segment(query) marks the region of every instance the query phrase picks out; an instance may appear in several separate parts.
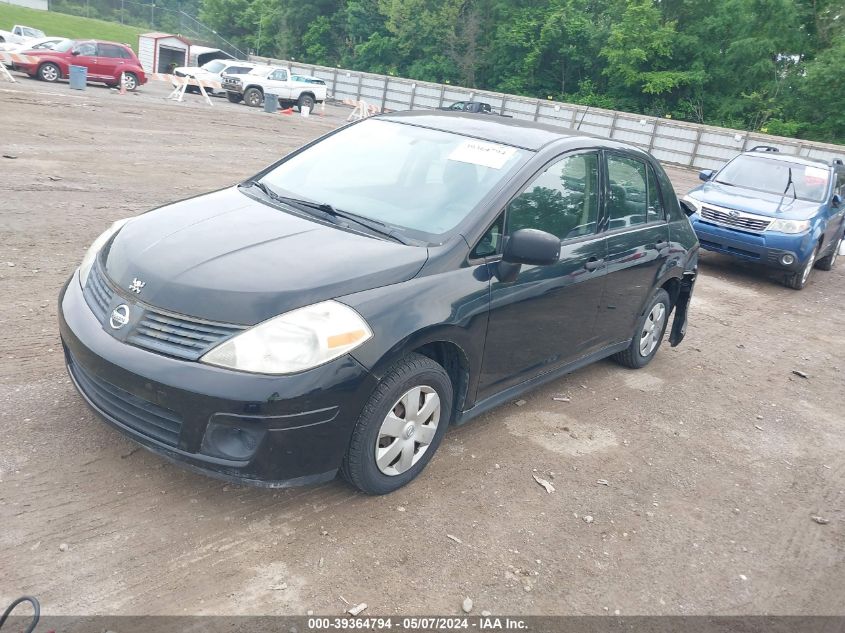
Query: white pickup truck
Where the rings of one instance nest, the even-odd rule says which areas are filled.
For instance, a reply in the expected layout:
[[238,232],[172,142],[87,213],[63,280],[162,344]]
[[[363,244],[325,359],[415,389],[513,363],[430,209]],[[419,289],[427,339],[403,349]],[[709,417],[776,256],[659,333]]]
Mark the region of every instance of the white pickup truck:
[[313,110],[315,104],[324,102],[328,93],[325,82],[317,78],[292,74],[289,68],[276,66],[261,66],[247,74],[235,75],[223,74],[221,82],[229,100],[234,103],[242,101],[248,106],[259,107],[263,105],[265,94],[275,94],[281,107],[296,106]]
[[45,38],[44,32],[38,29],[21,25],[14,25],[11,31],[0,30],[0,44],[24,44],[31,40],[38,38]]

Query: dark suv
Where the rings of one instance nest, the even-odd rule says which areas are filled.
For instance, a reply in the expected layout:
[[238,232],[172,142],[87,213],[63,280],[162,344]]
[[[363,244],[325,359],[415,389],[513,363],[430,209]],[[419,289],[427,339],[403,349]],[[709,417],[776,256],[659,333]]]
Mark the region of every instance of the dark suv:
[[698,241],[661,166],[647,152],[616,142],[516,120],[439,112],[406,112],[370,118],[341,128],[301,148],[240,185],[179,202],[115,224],[96,240],[60,294],[60,327],[70,377],[90,405],[111,424],[150,449],[213,475],[272,487],[324,481],[338,473],[367,493],[385,493],[406,484],[425,467],[450,424],[460,424],[545,382],[608,356],[637,369],[654,358],[674,311],[670,344],[682,341],[697,268]]

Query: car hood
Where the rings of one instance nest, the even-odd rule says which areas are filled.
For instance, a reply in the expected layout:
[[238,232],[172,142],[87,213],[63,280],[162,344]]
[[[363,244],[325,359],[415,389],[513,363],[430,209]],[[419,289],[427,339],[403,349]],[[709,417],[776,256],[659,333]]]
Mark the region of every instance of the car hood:
[[200,67],[176,67],[172,72],[180,72],[186,75],[196,76],[197,74],[204,75],[209,75],[214,74]]
[[[408,280],[417,274],[429,256],[426,248],[406,245],[355,233],[283,211],[250,198],[234,187],[162,207],[133,219],[121,229],[110,246],[105,267],[110,278],[128,296],[166,310],[214,321],[250,325],[296,308],[332,298]],[[128,290],[135,279],[144,284],[137,296]]]
[[816,215],[821,203],[802,200],[793,198],[791,194],[783,196],[740,187],[729,186],[712,181],[704,184],[689,192],[690,196],[701,202],[761,215],[789,219],[809,219]]

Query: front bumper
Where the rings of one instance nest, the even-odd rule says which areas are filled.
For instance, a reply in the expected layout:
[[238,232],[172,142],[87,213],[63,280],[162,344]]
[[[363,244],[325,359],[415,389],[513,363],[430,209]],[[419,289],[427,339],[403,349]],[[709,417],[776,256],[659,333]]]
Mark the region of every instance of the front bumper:
[[[815,242],[809,232],[793,235],[772,232],[754,233],[738,230],[704,221],[695,213],[690,220],[702,248],[711,251],[718,252],[786,271],[800,271],[815,247]],[[787,254],[792,255],[794,261],[789,265],[781,263],[781,258]]]
[[122,342],[108,333],[85,302],[76,272],[61,291],[59,303],[60,332],[71,380],[88,403],[107,422],[149,450],[211,476],[260,486],[281,487],[325,481],[335,477],[359,414],[378,380],[349,355],[298,375],[270,376],[231,371],[150,352]]

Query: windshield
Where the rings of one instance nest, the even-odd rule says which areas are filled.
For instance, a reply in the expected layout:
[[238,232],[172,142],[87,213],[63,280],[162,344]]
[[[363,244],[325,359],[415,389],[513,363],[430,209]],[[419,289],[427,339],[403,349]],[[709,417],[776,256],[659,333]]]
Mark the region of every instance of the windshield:
[[202,66],[202,69],[215,74],[220,72],[226,67],[226,63],[222,61],[218,60],[213,60]]
[[342,130],[286,161],[263,177],[262,181],[281,195],[327,203],[338,209],[418,234],[425,239],[448,232],[459,224],[491,189],[503,180],[527,153],[514,147],[480,141],[455,134],[387,121],[368,120]]
[[827,190],[830,170],[823,166],[804,165],[781,160],[754,156],[743,155],[736,158],[723,168],[715,177],[716,182],[789,197],[816,202],[824,201]]
[[53,45],[52,49],[59,52],[67,52],[73,47],[76,42],[73,40],[65,39]]

